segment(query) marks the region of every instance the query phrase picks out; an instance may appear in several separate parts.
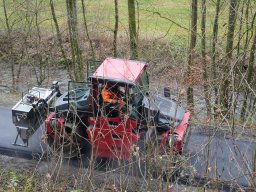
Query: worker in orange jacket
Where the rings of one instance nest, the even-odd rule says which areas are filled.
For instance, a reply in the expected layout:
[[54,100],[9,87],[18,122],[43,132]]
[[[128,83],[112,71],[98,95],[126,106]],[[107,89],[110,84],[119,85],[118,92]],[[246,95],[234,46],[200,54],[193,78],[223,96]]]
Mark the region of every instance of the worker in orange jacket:
[[120,109],[122,109],[126,103],[122,100],[120,99],[122,98],[118,97],[118,91],[116,87],[112,86],[112,87],[108,84],[106,84],[102,90],[101,94],[102,94],[103,101],[106,103],[118,103],[119,110]]

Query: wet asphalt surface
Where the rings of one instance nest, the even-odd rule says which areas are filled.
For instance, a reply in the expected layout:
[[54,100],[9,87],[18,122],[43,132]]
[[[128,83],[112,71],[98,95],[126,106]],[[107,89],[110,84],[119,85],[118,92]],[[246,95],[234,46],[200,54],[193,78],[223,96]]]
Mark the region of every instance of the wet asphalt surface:
[[[247,139],[237,139],[227,138],[223,135],[219,135],[215,133],[209,134],[205,134],[194,132],[191,136],[189,140],[188,147],[188,155],[190,163],[196,170],[196,174],[199,176],[204,177],[208,176],[210,178],[217,179],[223,181],[230,181],[238,184],[244,186],[250,186],[251,183],[256,182],[256,178],[252,176],[253,169],[254,163],[254,158],[256,151],[256,141]],[[208,169],[208,174],[206,174],[206,169]]]
[[[251,176],[253,171],[254,154],[256,153],[256,137],[249,139],[241,139],[237,140],[225,137],[224,135],[213,132],[211,134],[197,130],[197,127],[192,126],[192,133],[189,138],[186,152],[186,156],[191,166],[194,167],[194,171],[196,178],[203,178],[207,177],[213,179],[217,179],[223,181],[227,181],[244,186],[249,186],[255,178]],[[12,123],[11,110],[10,108],[0,107],[0,154],[28,158],[32,158],[43,152],[45,149],[45,144],[40,140],[43,133],[43,126],[41,126],[29,140],[29,147],[14,146],[13,143],[17,134],[16,128]],[[17,143],[23,144],[22,140],[18,139]],[[208,174],[205,173],[207,168]]]

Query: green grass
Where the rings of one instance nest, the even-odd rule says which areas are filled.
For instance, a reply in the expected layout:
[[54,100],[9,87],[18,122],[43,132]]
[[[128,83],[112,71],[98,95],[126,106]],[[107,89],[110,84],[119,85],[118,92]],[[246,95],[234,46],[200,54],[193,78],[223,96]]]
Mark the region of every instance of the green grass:
[[32,187],[31,178],[29,175],[29,173],[25,173],[17,172],[17,170],[13,169],[4,169],[0,168],[0,191],[32,191]]
[[[190,18],[190,1],[186,0],[138,0],[139,4],[139,30],[140,38],[147,38],[147,37],[155,39],[163,37],[179,45],[187,44],[189,36]],[[114,0],[86,0],[86,14],[89,30],[95,34],[102,34],[113,31],[114,25]],[[37,0],[29,1],[32,3],[24,4],[24,2],[30,2],[28,1],[17,0],[19,1],[6,1],[10,23],[15,22],[14,27],[19,29],[27,25],[24,14],[29,10],[29,18],[32,18],[34,15],[32,10],[36,7]],[[53,23],[51,18],[51,14],[48,0],[44,0],[40,7],[39,18],[40,28],[45,32],[50,32],[55,31]],[[119,32],[125,34],[128,32],[128,9],[126,0],[119,1]],[[55,8],[59,23],[62,31],[67,30],[66,13],[66,7],[65,0],[54,0]],[[207,23],[206,27],[207,36],[210,37],[212,32],[215,10],[215,1],[207,1]],[[225,1],[221,7],[220,20],[220,27],[219,31],[221,37],[225,35],[227,28],[228,12],[228,3]],[[78,0],[78,18],[81,25],[83,24],[81,2],[82,1]],[[0,27],[5,29],[4,15],[1,1],[0,16]],[[200,33],[201,2],[198,2],[198,33]],[[164,17],[168,18],[187,29],[184,29],[174,24],[167,19],[161,18],[153,12],[159,12]],[[35,25],[34,21],[31,26]]]

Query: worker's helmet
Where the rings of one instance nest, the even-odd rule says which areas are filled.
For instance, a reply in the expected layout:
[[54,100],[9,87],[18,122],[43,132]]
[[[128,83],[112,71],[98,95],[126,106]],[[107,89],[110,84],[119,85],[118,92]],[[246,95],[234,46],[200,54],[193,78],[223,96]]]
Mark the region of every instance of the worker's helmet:
[[117,85],[113,85],[109,83],[107,83],[106,82],[105,89],[110,90],[113,92],[116,92],[118,90],[118,86]]
[[106,89],[111,89],[112,86],[108,83],[106,83],[104,87]]

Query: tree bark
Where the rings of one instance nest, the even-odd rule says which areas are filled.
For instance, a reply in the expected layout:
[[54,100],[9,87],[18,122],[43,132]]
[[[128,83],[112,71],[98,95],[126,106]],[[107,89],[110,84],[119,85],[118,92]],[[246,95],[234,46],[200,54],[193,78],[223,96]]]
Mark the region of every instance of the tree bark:
[[119,19],[118,8],[118,0],[114,0],[115,6],[115,26],[114,31],[113,46],[113,53],[114,57],[117,57],[117,42],[118,26]]
[[201,51],[203,64],[204,74],[203,72],[204,84],[204,92],[206,104],[207,111],[207,115],[209,116],[211,111],[210,100],[210,91],[209,87],[207,66],[206,57],[206,22],[206,0],[202,0],[202,5],[201,12],[202,10],[201,28],[202,37],[201,40]]
[[[251,88],[254,75],[254,68],[253,70],[255,60],[256,48],[256,12],[253,17],[252,26],[255,26],[254,31],[254,35],[252,45],[250,50],[249,65],[248,63],[247,78],[246,77],[247,84],[245,91],[245,97],[243,103],[241,114],[241,118],[244,119],[246,112],[247,107],[247,103],[248,95],[250,91],[249,86],[250,86]],[[251,107],[254,108],[254,106]]]
[[39,23],[38,18],[39,20],[39,13],[40,7],[42,3],[42,0],[38,4],[38,1],[36,0],[35,4],[35,20],[36,28],[37,32],[38,40],[36,43],[37,54],[37,58],[39,63],[39,75],[36,70],[36,65],[34,65],[35,73],[37,81],[37,85],[40,86],[41,86],[43,82],[46,78],[45,73],[45,69],[46,71],[44,64],[46,63],[44,63],[42,55],[40,51],[41,37],[41,32]]
[[[220,4],[220,0],[217,0],[216,5],[214,21],[213,31],[212,48],[212,81],[215,82],[217,80],[216,67],[216,47],[218,36],[219,22]],[[215,105],[218,104],[218,90],[217,86],[213,82],[214,89],[215,101]],[[216,107],[214,107],[214,111],[216,111]]]
[[[11,30],[9,22],[9,19],[6,6],[6,2],[7,1],[3,0],[3,6],[4,12],[5,22],[7,30],[7,36],[9,44],[9,53],[8,53],[11,58],[13,57],[11,57],[12,53],[12,47],[11,34]],[[14,89],[16,84],[15,75],[15,70],[14,63],[11,59],[11,66],[12,82],[12,86]]]
[[137,39],[136,27],[136,23],[135,8],[135,0],[128,0],[128,6],[129,22],[129,31],[130,43],[131,55],[131,59],[137,59],[138,57]]
[[225,112],[225,114],[228,110],[230,105],[229,100],[229,91],[230,83],[229,74],[231,67],[231,61],[233,52],[234,34],[236,22],[237,12],[238,5],[238,1],[236,0],[230,0],[229,15],[228,28],[227,37],[226,52],[227,58],[223,68],[223,82],[221,90],[222,91],[221,96],[221,103],[224,108]]
[[[188,64],[187,75],[190,76],[191,76],[191,67],[193,64],[193,60],[196,43],[197,37],[197,0],[192,0],[191,3],[191,12],[192,10],[191,19],[191,31],[190,48],[188,58]],[[194,82],[189,82],[188,81],[189,85],[187,89],[187,100],[188,106],[192,112],[194,109],[194,99],[192,83]]]
[[74,78],[72,72],[71,67],[66,55],[63,45],[63,43],[60,30],[59,26],[55,12],[55,10],[53,0],[50,0],[50,4],[51,12],[53,20],[55,26],[56,34],[57,32],[56,36],[57,35],[58,42],[62,56],[64,60],[64,63],[67,69],[69,76],[70,79],[73,80],[74,80]]
[[95,56],[95,52],[92,40],[91,40],[88,29],[87,21],[86,17],[85,8],[84,0],[81,0],[82,5],[83,17],[84,26],[86,34],[86,36],[89,42],[92,54],[92,55],[93,60],[96,60]]
[[77,22],[77,0],[66,0],[67,13],[68,21],[68,25],[70,40],[71,47],[72,61],[72,66],[74,70],[74,76],[76,81],[80,81],[84,80],[85,72],[84,73],[84,68],[82,60],[81,50],[80,49],[78,37]]

